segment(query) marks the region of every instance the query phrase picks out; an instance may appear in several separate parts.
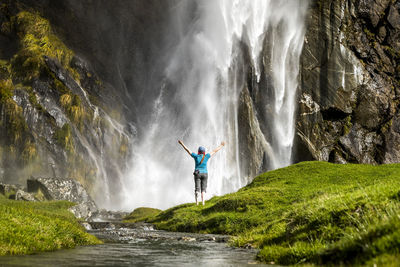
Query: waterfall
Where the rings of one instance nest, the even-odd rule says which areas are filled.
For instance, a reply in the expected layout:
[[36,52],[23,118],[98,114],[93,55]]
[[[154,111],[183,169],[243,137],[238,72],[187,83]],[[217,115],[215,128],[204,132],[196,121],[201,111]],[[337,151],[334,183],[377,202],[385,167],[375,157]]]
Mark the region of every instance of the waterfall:
[[164,53],[168,63],[163,74],[164,79],[159,87],[147,89],[156,93],[155,99],[150,99],[152,107],[151,116],[141,120],[137,128],[140,132],[132,145],[132,155],[131,168],[124,182],[124,192],[126,201],[121,207],[130,210],[135,207],[144,206],[163,208],[194,200],[193,159],[178,145],[177,140],[181,139],[194,153],[201,144],[209,152],[219,145],[222,140],[228,144],[209,161],[208,197],[235,191],[247,184],[250,178],[241,174],[239,163],[241,156],[239,148],[238,100],[244,84],[238,77],[244,74],[233,65],[240,63],[239,55],[244,43],[247,47],[256,82],[260,82],[263,75],[267,77],[273,91],[272,96],[265,104],[266,115],[272,127],[270,135],[261,137],[268,142],[271,169],[290,165],[294,133],[295,100],[299,67],[299,59],[304,39],[305,30],[304,20],[308,0],[200,0],[198,1],[177,1],[171,15],[170,31],[179,37]]

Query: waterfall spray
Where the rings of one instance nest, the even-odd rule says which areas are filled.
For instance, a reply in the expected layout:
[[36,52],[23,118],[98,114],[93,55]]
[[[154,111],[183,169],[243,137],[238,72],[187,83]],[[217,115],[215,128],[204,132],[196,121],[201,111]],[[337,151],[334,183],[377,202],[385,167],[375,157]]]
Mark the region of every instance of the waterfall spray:
[[194,186],[192,173],[194,165],[192,158],[183,152],[177,143],[177,139],[183,139],[190,149],[197,152],[197,147],[203,145],[210,151],[223,140],[227,141],[227,147],[209,160],[209,196],[219,195],[237,190],[249,182],[249,178],[241,176],[238,162],[240,157],[238,132],[240,126],[238,122],[238,99],[244,84],[235,77],[243,74],[238,72],[232,67],[240,49],[239,43],[244,43],[248,48],[255,74],[255,79],[258,83],[261,77],[267,73],[274,90],[274,97],[264,104],[272,105],[274,109],[265,114],[272,122],[271,137],[262,137],[268,142],[270,162],[275,162],[270,168],[286,166],[291,163],[291,153],[294,135],[294,112],[299,60],[304,38],[304,18],[307,7],[307,0],[203,0],[201,1],[181,1],[175,8],[170,30],[177,31],[180,38],[174,47],[165,52],[168,57],[169,63],[164,73],[165,78],[160,88],[148,88],[158,92],[157,97],[152,99],[153,109],[151,117],[138,127],[142,132],[132,144],[132,167],[125,180],[126,200],[122,208],[129,209],[141,206],[148,206],[166,208],[179,203],[193,201]]

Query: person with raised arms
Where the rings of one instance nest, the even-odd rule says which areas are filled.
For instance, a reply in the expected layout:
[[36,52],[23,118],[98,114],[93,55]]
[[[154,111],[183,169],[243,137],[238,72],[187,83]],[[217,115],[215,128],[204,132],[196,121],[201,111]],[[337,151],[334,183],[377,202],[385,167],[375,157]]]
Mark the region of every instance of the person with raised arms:
[[208,175],[207,164],[209,159],[225,145],[225,142],[221,142],[221,145],[219,146],[210,153],[206,154],[206,150],[203,146],[199,146],[197,154],[191,152],[184,144],[180,139],[178,142],[187,152],[194,160],[195,162],[194,178],[195,184],[195,197],[196,205],[198,205],[198,196],[201,191],[201,196],[202,204],[205,205],[205,196],[207,185]]

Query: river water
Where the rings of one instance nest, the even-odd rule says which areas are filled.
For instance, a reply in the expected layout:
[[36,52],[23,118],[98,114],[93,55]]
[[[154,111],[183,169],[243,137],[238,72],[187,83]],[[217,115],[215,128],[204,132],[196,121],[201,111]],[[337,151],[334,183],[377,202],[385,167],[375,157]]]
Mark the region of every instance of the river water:
[[73,249],[42,253],[34,255],[0,257],[0,266],[245,266],[249,265],[254,266],[267,266],[254,261],[257,251],[253,249],[243,249],[230,247],[225,243],[217,236],[176,233],[152,230],[112,229],[107,230],[93,231],[91,233],[106,241],[104,245],[90,246],[84,246]]

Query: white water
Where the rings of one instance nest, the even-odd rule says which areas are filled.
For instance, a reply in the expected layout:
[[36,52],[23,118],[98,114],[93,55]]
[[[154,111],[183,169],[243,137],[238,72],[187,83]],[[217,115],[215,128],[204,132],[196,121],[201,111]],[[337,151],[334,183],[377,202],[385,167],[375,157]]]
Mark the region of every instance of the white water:
[[[237,40],[242,40],[248,46],[257,81],[267,72],[274,89],[274,98],[269,100],[268,105],[274,107],[267,114],[273,125],[272,138],[266,139],[272,149],[271,169],[290,165],[294,133],[295,98],[300,55],[304,39],[304,19],[307,7],[307,0],[200,0],[198,1],[183,1],[175,7],[175,19],[171,25],[171,30],[178,31],[180,37],[176,46],[166,53],[170,57],[169,64],[165,71],[165,83],[159,88],[148,88],[159,92],[157,99],[153,100],[153,109],[151,118],[138,127],[143,131],[132,145],[132,167],[126,177],[124,184],[126,202],[121,207],[128,210],[141,206],[165,208],[181,203],[193,201],[194,186],[192,173],[194,165],[193,159],[178,145],[177,140],[181,139],[194,153],[200,145],[207,147],[208,153],[224,141],[228,144],[209,161],[208,197],[235,191],[249,182],[248,177],[240,177],[238,127],[238,98],[244,84],[238,82],[237,77],[244,74],[238,72],[234,66],[239,49]],[[265,45],[270,49],[263,52]],[[193,19],[190,14],[196,15]]]

